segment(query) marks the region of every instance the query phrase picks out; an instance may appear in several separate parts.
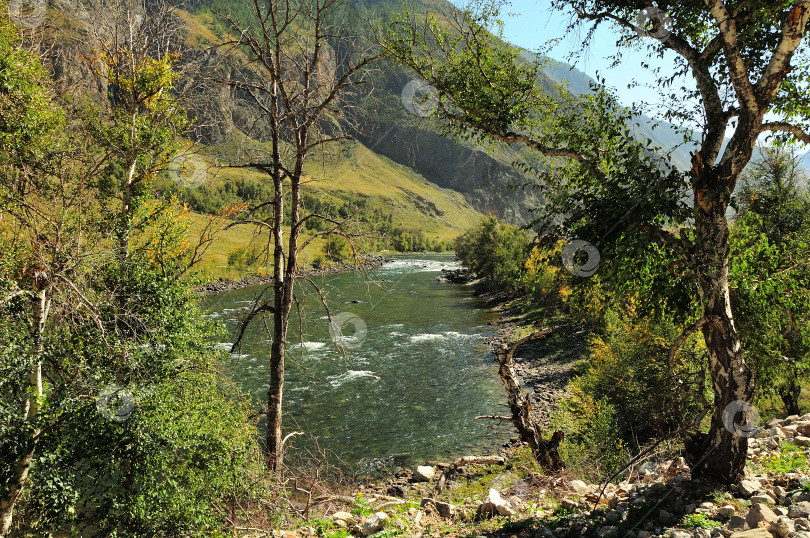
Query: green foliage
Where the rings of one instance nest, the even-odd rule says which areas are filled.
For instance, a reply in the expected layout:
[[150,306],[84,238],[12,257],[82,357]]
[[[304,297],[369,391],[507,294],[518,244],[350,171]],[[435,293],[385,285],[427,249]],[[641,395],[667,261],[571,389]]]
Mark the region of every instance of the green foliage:
[[253,267],[258,263],[261,256],[261,251],[254,245],[246,245],[244,246],[239,246],[232,250],[228,257],[228,265],[234,267],[241,269],[247,269]]
[[735,221],[730,234],[731,259],[730,276],[733,293],[732,297],[742,341],[760,389],[759,397],[767,397],[777,394],[782,398],[787,414],[797,413],[801,382],[807,378],[810,367],[810,271],[807,261],[810,257],[810,199],[795,154],[775,148],[762,148],[762,156],[745,176],[737,200],[740,215]]
[[682,526],[686,528],[698,528],[711,529],[722,526],[721,522],[711,519],[704,514],[688,514],[683,517]]
[[469,268],[482,279],[486,290],[514,292],[518,291],[525,261],[529,251],[529,242],[527,234],[519,228],[499,221],[494,217],[489,217],[478,226],[466,232],[457,239],[455,246],[456,255],[463,265]]
[[352,506],[351,513],[357,516],[370,516],[373,512],[373,507],[367,502],[362,493],[359,491]]
[[762,470],[771,474],[781,474],[792,473],[802,471],[808,468],[808,461],[806,456],[801,447],[788,443],[784,443],[779,446],[779,451],[768,455],[763,456],[759,463]]

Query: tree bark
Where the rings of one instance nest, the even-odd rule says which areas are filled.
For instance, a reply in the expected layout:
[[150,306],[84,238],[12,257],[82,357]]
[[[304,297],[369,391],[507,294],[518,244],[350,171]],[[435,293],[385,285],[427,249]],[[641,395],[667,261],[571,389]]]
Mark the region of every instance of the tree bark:
[[559,431],[555,432],[549,440],[544,439],[542,428],[531,418],[531,403],[529,395],[524,392],[521,387],[514,369],[513,355],[517,347],[528,341],[543,337],[550,333],[550,329],[546,329],[518,340],[510,349],[505,344],[496,351],[500,365],[499,374],[505,385],[512,417],[512,421],[519,433],[521,440],[529,445],[535,458],[544,469],[551,471],[564,469],[564,463],[559,455],[558,448],[563,439],[563,433]]
[[800,415],[799,400],[801,392],[801,386],[797,382],[796,378],[792,375],[785,386],[779,389],[779,395],[783,402],[787,415]]
[[[48,314],[47,284],[45,274],[37,271],[34,278],[35,286],[35,295],[33,299],[33,316],[35,324],[33,337],[34,341],[35,359],[28,376],[28,381],[32,396],[27,396],[22,407],[22,415],[25,422],[32,422],[39,413],[43,393],[41,357],[44,351],[44,329]],[[32,427],[28,445],[18,458],[12,482],[7,486],[8,490],[0,500],[0,537],[7,535],[10,531],[13,520],[14,509],[17,501],[27,480],[35,450],[39,432],[36,427]]]
[[[688,448],[695,476],[726,484],[734,483],[743,477],[747,451],[747,436],[731,425],[724,412],[734,401],[746,407],[742,415],[746,415],[754,396],[752,371],[745,362],[739,337],[732,316],[729,285],[729,231],[726,213],[728,198],[724,191],[732,192],[715,185],[709,189],[703,188],[703,170],[697,169],[698,179],[695,184],[696,232],[695,264],[703,316],[712,318],[713,322],[704,324],[701,328],[707,348],[714,399],[714,408],[709,432],[692,440]],[[737,416],[735,423],[747,422],[748,416]],[[714,182],[733,186],[734,182],[719,181],[715,176]]]

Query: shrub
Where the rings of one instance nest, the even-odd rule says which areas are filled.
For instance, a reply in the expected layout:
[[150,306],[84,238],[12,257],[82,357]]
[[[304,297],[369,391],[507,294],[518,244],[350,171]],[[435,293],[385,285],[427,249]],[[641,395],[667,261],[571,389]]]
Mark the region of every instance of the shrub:
[[455,245],[456,256],[463,264],[483,279],[483,285],[489,291],[517,292],[522,288],[521,281],[530,245],[527,233],[517,227],[502,223],[490,216],[478,226],[469,230],[457,238]]

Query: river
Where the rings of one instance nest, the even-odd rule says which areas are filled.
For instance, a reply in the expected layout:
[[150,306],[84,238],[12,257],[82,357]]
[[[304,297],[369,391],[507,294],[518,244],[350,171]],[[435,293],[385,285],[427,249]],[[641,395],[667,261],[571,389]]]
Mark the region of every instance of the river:
[[[295,310],[290,326],[288,367],[285,388],[285,431],[301,430],[316,438],[319,447],[327,451],[347,469],[361,476],[429,460],[446,459],[468,454],[489,453],[512,435],[511,424],[489,420],[473,420],[477,415],[508,414],[505,394],[486,341],[495,335],[493,323],[498,318],[465,287],[435,281],[441,270],[458,267],[450,255],[398,256],[374,272],[371,278],[353,272],[316,278],[333,318],[332,327],[315,289],[301,280],[298,285],[302,315]],[[258,403],[266,401],[268,385],[269,338],[259,321],[247,331],[240,354],[231,356],[230,366],[235,380]],[[203,303],[206,316],[223,320],[230,334],[235,335],[239,322],[262,285],[208,296]],[[312,447],[312,441],[297,437],[293,444],[299,447]]]

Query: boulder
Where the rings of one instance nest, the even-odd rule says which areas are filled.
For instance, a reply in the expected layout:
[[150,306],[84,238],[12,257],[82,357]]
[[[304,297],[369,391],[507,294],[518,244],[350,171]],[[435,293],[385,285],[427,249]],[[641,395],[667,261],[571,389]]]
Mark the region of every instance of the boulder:
[[718,515],[724,517],[729,517],[735,514],[736,508],[732,505],[725,505],[721,507],[720,507],[717,512]]
[[417,466],[413,472],[413,478],[418,481],[423,482],[427,482],[431,480],[435,477],[435,469],[431,466]]
[[348,523],[355,523],[355,517],[350,513],[343,511],[339,511],[334,513],[329,516],[333,521],[342,521]]
[[786,517],[779,517],[778,519],[770,524],[769,529],[771,533],[780,538],[787,538],[790,533],[794,532],[795,525],[793,521]]
[[680,529],[674,529],[669,532],[669,537],[672,538],[692,538],[692,534],[690,532]]
[[758,527],[763,526],[767,528],[770,524],[778,519],[778,517],[765,503],[761,503],[752,506],[746,518],[746,522],[751,529],[755,529]]
[[806,518],[810,517],[810,502],[806,501],[803,501],[788,507],[788,516],[792,519],[802,518]]
[[386,519],[388,519],[388,515],[383,512],[377,512],[368,517],[366,521],[363,524],[361,529],[363,536],[368,536],[383,529]]
[[441,517],[448,518],[452,517],[456,514],[456,509],[455,505],[448,503],[440,501],[435,500],[430,498],[423,498],[421,501],[421,508],[425,508],[431,505]]
[[727,526],[729,530],[734,531],[741,531],[745,530],[747,526],[746,519],[739,515],[733,515],[730,519]]
[[743,496],[749,497],[755,493],[761,490],[761,485],[759,481],[752,479],[742,480],[739,484],[739,491]]
[[614,526],[604,526],[598,529],[597,534],[598,538],[609,538],[617,535],[617,528]]
[[771,533],[763,528],[758,528],[739,532],[735,532],[731,534],[730,538],[772,538]]
[[569,487],[578,494],[583,495],[589,492],[590,488],[588,486],[584,481],[580,480],[574,480],[569,483]]
[[761,503],[768,504],[775,504],[775,499],[766,493],[762,493],[752,496],[750,500],[752,504],[757,504]]
[[516,513],[508,501],[504,500],[498,491],[490,487],[488,494],[480,508],[482,514],[493,514],[497,513],[506,516],[510,516]]

